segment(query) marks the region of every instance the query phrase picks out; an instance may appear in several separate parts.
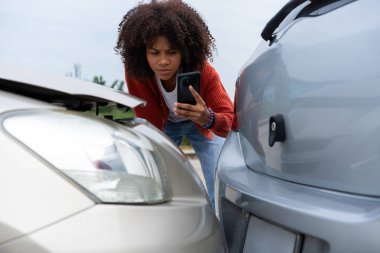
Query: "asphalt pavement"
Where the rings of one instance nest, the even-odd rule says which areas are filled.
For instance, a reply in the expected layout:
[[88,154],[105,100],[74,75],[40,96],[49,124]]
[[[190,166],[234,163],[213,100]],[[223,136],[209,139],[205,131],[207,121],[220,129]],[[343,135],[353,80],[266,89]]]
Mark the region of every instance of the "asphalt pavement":
[[203,183],[205,183],[204,177],[202,171],[201,166],[199,160],[195,157],[191,157],[193,158],[189,158],[189,160],[193,166],[195,170],[200,177]]
[[187,156],[190,162],[201,179],[204,185],[205,183],[205,182],[201,167],[200,163],[193,149],[189,149],[185,148],[187,149],[182,149],[183,151]]

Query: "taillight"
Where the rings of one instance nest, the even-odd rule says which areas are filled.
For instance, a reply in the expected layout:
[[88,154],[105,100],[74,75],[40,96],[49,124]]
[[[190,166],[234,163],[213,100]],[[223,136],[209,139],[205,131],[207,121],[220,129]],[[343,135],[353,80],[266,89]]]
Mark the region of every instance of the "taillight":
[[236,114],[234,112],[233,118],[231,130],[236,131],[236,132],[239,131],[238,127],[238,123]]
[[233,119],[231,129],[234,131],[239,131],[238,127],[238,123],[236,111],[237,101],[237,93],[239,81],[239,77],[236,81],[235,87],[234,100],[234,108]]

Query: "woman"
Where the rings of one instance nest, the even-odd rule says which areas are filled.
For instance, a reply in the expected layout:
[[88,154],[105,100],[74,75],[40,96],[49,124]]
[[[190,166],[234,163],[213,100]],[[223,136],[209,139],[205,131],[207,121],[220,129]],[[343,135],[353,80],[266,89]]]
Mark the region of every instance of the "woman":
[[[147,103],[146,107],[135,108],[135,112],[138,117],[144,118],[163,131],[179,146],[184,136],[189,139],[200,161],[211,203],[214,207],[214,180],[216,164],[224,139],[231,127],[233,115],[233,107],[230,99],[223,86],[217,73],[207,60],[212,58],[212,52],[215,48],[214,39],[204,21],[196,11],[185,3],[179,0],[157,1],[152,0],[148,3],[141,3],[129,11],[124,17],[119,26],[119,36],[115,50],[121,55],[125,68],[126,83],[130,94],[144,99]],[[199,94],[190,85],[189,89],[196,101],[196,105],[177,103],[177,74],[191,71],[200,71],[201,77]]]

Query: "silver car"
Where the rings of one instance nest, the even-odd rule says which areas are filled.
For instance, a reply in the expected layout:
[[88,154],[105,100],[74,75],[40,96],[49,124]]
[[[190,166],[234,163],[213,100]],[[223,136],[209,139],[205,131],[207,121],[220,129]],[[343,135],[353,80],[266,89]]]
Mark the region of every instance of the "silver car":
[[235,107],[236,113],[235,131],[230,132],[218,162],[216,186],[218,216],[223,225],[229,252],[275,253],[347,253],[380,252],[380,31],[380,2],[376,0],[354,0],[305,1],[294,0],[287,3],[268,23],[262,33],[263,41],[240,71],[236,87]]
[[108,252],[226,252],[224,239],[220,225],[211,207],[201,181],[184,154],[158,130],[143,120],[136,118],[115,121],[97,116],[100,107],[112,103],[121,108],[131,108],[142,105],[143,101],[103,86],[66,77],[58,78],[0,65],[0,151],[0,253],[21,252],[35,253],[56,252]]

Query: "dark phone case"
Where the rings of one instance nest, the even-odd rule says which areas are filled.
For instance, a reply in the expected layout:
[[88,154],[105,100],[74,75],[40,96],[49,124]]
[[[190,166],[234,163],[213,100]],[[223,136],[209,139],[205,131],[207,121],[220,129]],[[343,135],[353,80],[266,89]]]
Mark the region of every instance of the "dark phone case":
[[189,85],[191,85],[199,94],[200,92],[200,74],[199,70],[194,72],[190,72],[178,74],[177,79],[177,101],[180,103],[185,103],[195,105],[196,101],[189,89]]

